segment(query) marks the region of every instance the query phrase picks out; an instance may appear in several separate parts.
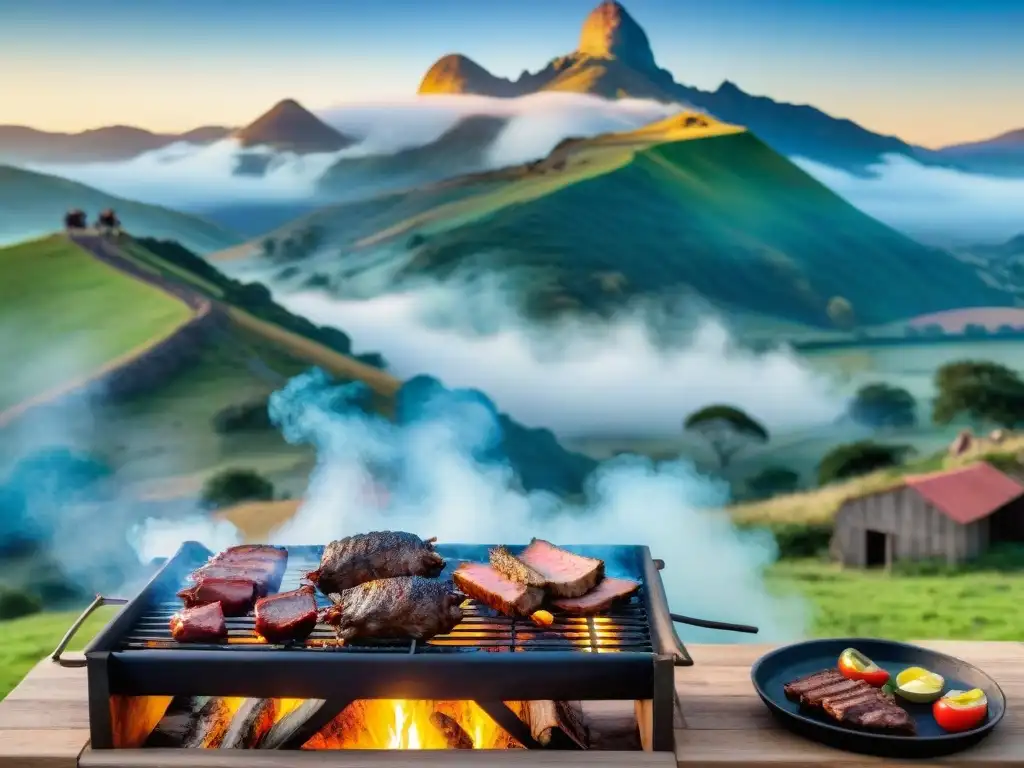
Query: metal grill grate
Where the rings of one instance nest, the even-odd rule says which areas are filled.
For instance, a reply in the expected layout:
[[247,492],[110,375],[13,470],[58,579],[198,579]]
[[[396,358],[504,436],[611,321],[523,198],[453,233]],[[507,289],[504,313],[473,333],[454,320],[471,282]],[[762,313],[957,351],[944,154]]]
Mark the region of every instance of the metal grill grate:
[[[552,626],[540,627],[527,618],[509,618],[469,599],[463,605],[464,619],[451,633],[437,636],[426,642],[405,639],[385,640],[362,640],[339,644],[330,625],[318,625],[304,645],[285,646],[266,643],[255,634],[253,617],[230,618],[226,620],[229,635],[227,644],[182,644],[171,639],[169,619],[181,606],[181,600],[163,593],[149,605],[118,644],[118,650],[182,650],[229,652],[236,649],[251,651],[298,650],[327,653],[431,654],[470,652],[540,652],[551,651],[591,653],[653,652],[650,626],[642,591],[612,610],[594,617],[578,617],[556,614]],[[319,565],[322,547],[290,547],[287,568],[279,591],[297,589],[302,578]],[[448,566],[440,578],[449,578],[451,570],[464,560],[486,561],[486,548],[482,547],[478,557],[450,557],[443,547],[438,549],[448,560]],[[321,608],[329,605],[327,598],[317,592],[317,601]],[[188,581],[183,578],[178,588],[186,586]]]

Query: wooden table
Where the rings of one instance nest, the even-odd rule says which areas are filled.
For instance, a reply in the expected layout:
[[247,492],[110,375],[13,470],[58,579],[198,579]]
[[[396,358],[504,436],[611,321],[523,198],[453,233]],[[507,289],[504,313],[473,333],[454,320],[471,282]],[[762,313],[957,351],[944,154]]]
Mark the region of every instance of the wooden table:
[[[676,680],[683,718],[677,722],[675,754],[599,751],[583,753],[520,751],[496,752],[453,751],[437,753],[334,752],[330,753],[197,750],[170,761],[157,750],[91,752],[88,748],[88,711],[84,669],[66,669],[46,661],[40,663],[0,705],[0,768],[171,768],[188,764],[192,768],[220,768],[236,764],[241,768],[281,768],[305,764],[312,768],[398,768],[421,765],[434,767],[531,766],[538,768],[621,768],[636,766],[730,768],[773,766],[780,768],[866,768],[903,763],[847,753],[816,745],[779,729],[752,689],[748,673],[752,662],[772,647],[763,645],[689,645],[696,666],[676,670]],[[1024,767],[1024,644],[933,641],[919,643],[978,665],[998,680],[1008,699],[1008,714],[995,732],[980,745],[964,753],[937,760],[906,762],[921,767],[958,766],[965,768]]]

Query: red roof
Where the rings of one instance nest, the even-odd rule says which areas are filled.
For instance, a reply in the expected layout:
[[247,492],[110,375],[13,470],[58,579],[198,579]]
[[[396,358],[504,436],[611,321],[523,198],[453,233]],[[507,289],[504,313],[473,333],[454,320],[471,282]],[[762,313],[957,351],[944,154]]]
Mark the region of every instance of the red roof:
[[980,462],[962,468],[923,475],[905,477],[905,483],[933,506],[957,523],[968,524],[987,517],[1024,493],[1024,486],[985,462]]

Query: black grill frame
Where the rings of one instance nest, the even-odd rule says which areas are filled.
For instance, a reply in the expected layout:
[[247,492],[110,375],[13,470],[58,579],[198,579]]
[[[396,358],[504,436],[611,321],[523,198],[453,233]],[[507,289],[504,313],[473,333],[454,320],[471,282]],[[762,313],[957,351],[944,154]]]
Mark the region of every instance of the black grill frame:
[[[337,647],[295,647],[264,645],[200,645],[168,643],[162,647],[139,647],[141,640],[171,638],[156,626],[173,614],[174,594],[213,553],[197,542],[186,542],[86,649],[92,749],[108,749],[114,746],[110,707],[110,696],[233,696],[257,698],[347,699],[398,698],[490,701],[513,700],[651,700],[653,749],[673,750],[674,666],[690,666],[693,662],[674,630],[658,569],[646,546],[566,547],[578,553],[605,558],[609,573],[642,580],[640,592],[627,604],[595,619],[559,619],[560,626],[586,628],[588,643],[576,647],[557,640],[542,646],[544,635],[556,635],[557,624],[545,632],[527,619],[513,621],[476,606],[469,607],[469,616],[500,628],[497,632],[525,633],[534,639],[526,645],[500,648],[514,652],[489,652],[478,644],[468,647],[442,645],[457,632],[427,642],[387,641]],[[629,621],[628,644],[613,648],[602,639],[601,647],[615,652],[594,652],[594,628],[604,619]],[[294,588],[312,560],[317,547],[290,547],[288,569],[280,591]],[[486,561],[488,546],[455,544],[436,547],[452,567],[462,560]],[[252,618],[228,620],[234,634],[251,632]],[[313,639],[326,639],[330,630],[319,626]]]

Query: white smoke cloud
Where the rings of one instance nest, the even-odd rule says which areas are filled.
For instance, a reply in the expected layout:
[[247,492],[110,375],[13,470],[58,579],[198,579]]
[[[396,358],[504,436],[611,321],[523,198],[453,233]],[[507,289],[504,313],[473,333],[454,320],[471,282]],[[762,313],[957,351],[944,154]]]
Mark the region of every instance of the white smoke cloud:
[[[662,574],[671,607],[679,613],[760,626],[759,640],[778,641],[802,636],[808,623],[802,601],[774,596],[766,589],[762,571],[777,555],[771,538],[737,532],[723,512],[712,510],[726,499],[724,486],[700,476],[686,463],[655,464],[635,456],[604,463],[591,479],[584,502],[570,506],[544,493],[524,494],[512,488],[510,473],[502,465],[482,465],[471,458],[475,449],[492,441],[497,424],[487,407],[427,408],[427,417],[397,425],[338,406],[340,389],[312,374],[295,379],[272,399],[271,411],[282,423],[288,440],[315,444],[319,462],[305,499],[295,518],[270,535],[270,543],[289,545],[319,543],[370,530],[406,530],[447,543],[526,544],[533,535],[569,545],[643,544],[668,564]],[[148,556],[172,553],[187,536],[217,547],[231,542],[211,523],[198,521],[191,526],[141,525],[136,531],[136,547]],[[385,466],[390,500],[386,510],[367,504],[366,483]],[[689,640],[735,641],[744,637],[687,628],[681,634]],[[619,571],[609,550],[609,573],[621,576],[636,575]]]
[[475,301],[487,306],[491,326],[474,331],[439,313],[471,304],[466,294],[453,288],[438,287],[405,294],[391,294],[363,301],[336,299],[318,292],[276,296],[278,302],[318,323],[339,327],[357,339],[361,348],[381,351],[396,375],[403,379],[423,372],[438,376],[450,386],[479,388],[493,398],[502,409],[527,425],[547,427],[562,436],[677,436],[683,418],[695,409],[713,402],[731,403],[747,410],[772,430],[817,425],[833,421],[843,410],[844,402],[829,379],[808,369],[792,352],[781,350],[758,354],[737,347],[720,324],[707,320],[681,346],[665,350],[652,341],[647,318],[638,312],[621,316],[606,325],[571,321],[538,331],[515,319],[513,310],[503,308],[501,296],[484,292]]
[[801,158],[793,158],[799,166],[866,213],[922,241],[944,246],[1006,240],[1024,232],[1024,178],[1000,178],[968,173],[950,169],[925,166],[902,156],[889,156],[885,163],[871,169],[872,177],[858,177],[841,170]]
[[413,97],[389,102],[348,104],[322,111],[320,117],[343,132],[360,139],[358,144],[338,152],[299,156],[291,153],[271,153],[271,162],[264,176],[234,175],[243,150],[235,140],[227,139],[205,146],[180,143],[149,152],[127,161],[80,164],[33,164],[33,169],[79,181],[111,193],[145,202],[195,210],[219,203],[292,202],[315,198],[317,181],[339,158],[391,153],[432,142],[462,118],[476,113],[510,117],[510,122],[489,155],[489,167],[500,167],[546,156],[560,140],[572,136],[591,136],[610,131],[631,130],[679,111],[681,107],[640,100],[610,101],[591,96],[574,94],[540,94],[512,100],[480,97]]

